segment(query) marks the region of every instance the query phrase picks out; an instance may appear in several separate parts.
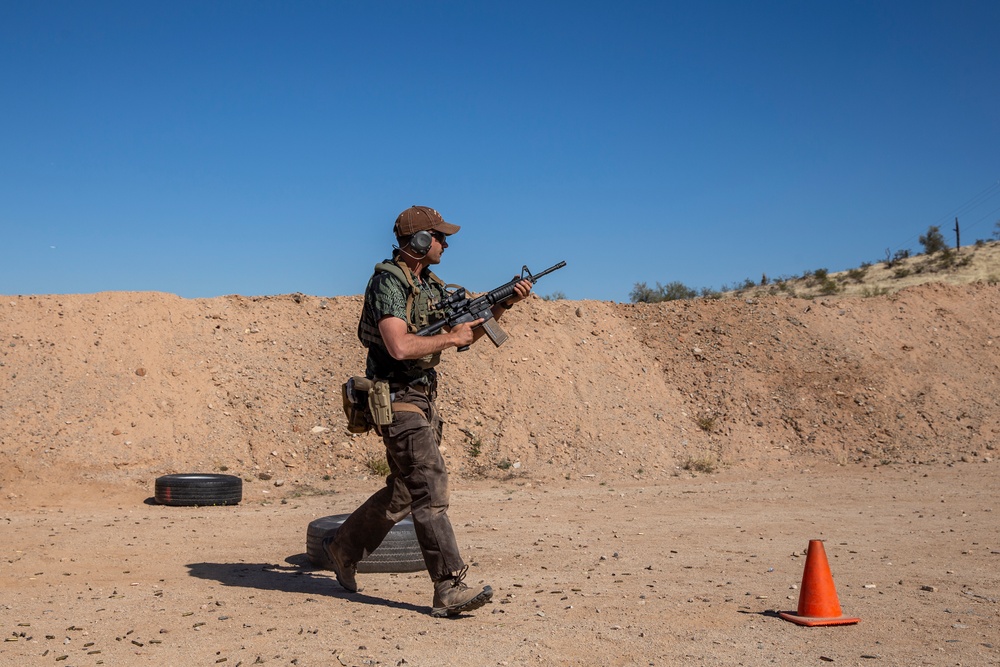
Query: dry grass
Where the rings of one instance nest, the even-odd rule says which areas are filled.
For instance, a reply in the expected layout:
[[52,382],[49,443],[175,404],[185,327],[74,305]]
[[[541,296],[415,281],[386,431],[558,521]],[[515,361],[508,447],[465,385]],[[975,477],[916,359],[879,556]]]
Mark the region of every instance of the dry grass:
[[785,296],[808,298],[833,295],[866,297],[894,293],[904,288],[930,282],[946,283],[959,285],[980,282],[995,284],[1000,282],[1000,241],[991,241],[978,245],[967,245],[958,250],[951,250],[929,256],[921,254],[887,264],[884,260],[837,273],[830,273],[822,280],[811,274],[788,279],[777,279],[766,285],[746,288],[723,293],[722,297]]

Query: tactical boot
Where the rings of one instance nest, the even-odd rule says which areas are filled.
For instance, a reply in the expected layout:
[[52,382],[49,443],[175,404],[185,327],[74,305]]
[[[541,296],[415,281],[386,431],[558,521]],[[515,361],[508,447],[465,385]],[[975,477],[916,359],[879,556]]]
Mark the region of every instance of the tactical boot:
[[435,583],[435,591],[431,616],[437,617],[453,616],[466,611],[470,611],[481,607],[491,600],[493,593],[492,588],[487,585],[480,590],[470,589],[463,581],[468,568],[466,567],[453,577],[444,579]]
[[359,589],[356,580],[356,564],[347,562],[346,558],[342,555],[340,550],[334,542],[335,537],[326,537],[322,545],[339,584],[346,590],[352,593],[356,593]]

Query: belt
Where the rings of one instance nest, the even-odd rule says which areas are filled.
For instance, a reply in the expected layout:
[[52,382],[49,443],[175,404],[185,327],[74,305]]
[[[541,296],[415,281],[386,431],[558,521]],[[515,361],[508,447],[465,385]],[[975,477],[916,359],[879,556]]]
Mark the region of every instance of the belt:
[[394,393],[409,389],[413,389],[430,397],[432,390],[429,385],[421,384],[390,384],[390,391]]

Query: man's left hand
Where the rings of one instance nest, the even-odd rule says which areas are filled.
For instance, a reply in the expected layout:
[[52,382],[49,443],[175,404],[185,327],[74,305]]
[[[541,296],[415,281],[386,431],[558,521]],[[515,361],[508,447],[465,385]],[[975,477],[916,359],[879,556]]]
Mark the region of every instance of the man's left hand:
[[[515,284],[514,289],[514,294],[505,302],[508,307],[523,300],[529,296],[532,288],[533,284],[529,279],[524,279]],[[515,276],[516,279],[519,276]]]

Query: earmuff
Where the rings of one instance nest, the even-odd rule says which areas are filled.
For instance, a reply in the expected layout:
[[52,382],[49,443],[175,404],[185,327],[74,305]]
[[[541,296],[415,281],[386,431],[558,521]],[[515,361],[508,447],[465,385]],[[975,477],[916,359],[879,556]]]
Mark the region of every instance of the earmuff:
[[408,245],[415,255],[422,256],[426,255],[432,245],[433,237],[430,231],[422,230],[413,234]]

